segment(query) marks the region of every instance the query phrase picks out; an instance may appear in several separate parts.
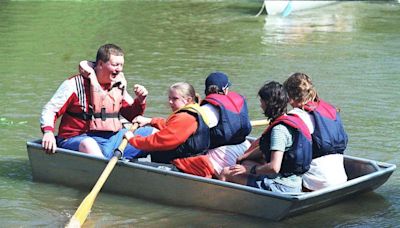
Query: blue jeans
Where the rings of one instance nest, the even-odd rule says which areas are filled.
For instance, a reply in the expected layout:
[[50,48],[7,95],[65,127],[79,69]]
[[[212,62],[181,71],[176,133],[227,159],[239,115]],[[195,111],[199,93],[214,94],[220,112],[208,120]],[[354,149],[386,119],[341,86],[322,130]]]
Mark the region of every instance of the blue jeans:
[[299,185],[292,186],[286,185],[285,185],[276,181],[277,175],[264,175],[256,176],[250,175],[247,180],[247,186],[249,186],[274,192],[289,193],[296,193],[301,192],[301,181]]
[[[125,133],[129,129],[122,129],[117,132],[90,132],[67,139],[57,138],[57,144],[59,147],[76,151],[79,151],[79,146],[81,141],[89,137],[94,139],[98,144],[104,156],[109,159],[114,155],[114,151],[118,148],[122,140]],[[124,151],[123,157],[127,159],[137,158],[142,157],[146,157],[148,154],[134,147],[128,143],[128,144]],[[154,128],[150,127],[143,127],[139,128],[135,131],[135,135],[147,136],[152,134]]]

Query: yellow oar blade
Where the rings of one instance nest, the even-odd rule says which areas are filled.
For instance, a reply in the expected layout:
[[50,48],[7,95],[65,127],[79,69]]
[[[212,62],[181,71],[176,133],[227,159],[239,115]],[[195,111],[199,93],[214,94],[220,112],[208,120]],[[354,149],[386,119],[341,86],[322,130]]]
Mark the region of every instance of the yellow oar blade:
[[[65,226],[69,228],[76,227],[81,227],[85,221],[89,214],[96,198],[99,192],[109,176],[116,164],[119,158],[116,152],[108,163],[95,185],[89,194],[85,198],[81,203],[75,213],[71,218],[69,223]],[[117,150],[122,153],[127,145],[128,141],[124,138]],[[132,125],[130,129],[131,131],[135,131],[139,125],[137,123]]]
[[90,194],[82,201],[81,205],[78,208],[76,212],[71,218],[69,222],[66,227],[69,228],[81,227],[89,214],[92,206],[96,197],[95,195]]
[[263,120],[254,120],[250,121],[252,127],[259,126],[265,126],[269,124],[269,120],[265,119]]
[[71,218],[68,225],[65,227],[80,227],[84,223],[90,212],[96,198],[98,194],[108,177],[112,171],[119,157],[115,156],[111,158],[111,159],[95,185],[92,190],[85,198],[80,205],[73,216]]

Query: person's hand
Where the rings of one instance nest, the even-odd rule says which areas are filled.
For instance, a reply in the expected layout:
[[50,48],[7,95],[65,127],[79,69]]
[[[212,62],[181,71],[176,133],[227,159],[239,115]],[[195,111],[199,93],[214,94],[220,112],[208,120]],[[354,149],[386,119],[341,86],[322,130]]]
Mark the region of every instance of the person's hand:
[[133,136],[134,138],[134,135],[132,131],[127,131],[124,135],[124,137],[129,141]]
[[94,69],[94,64],[95,63],[84,60],[85,61],[81,61],[79,65],[79,71],[82,76],[86,77],[93,76],[91,77],[96,76]]
[[150,118],[139,115],[140,116],[135,117],[132,121],[132,123],[139,123],[137,124],[141,127],[148,125],[150,125],[152,119]]
[[243,161],[247,159],[248,155],[249,154],[244,153],[246,154],[240,155],[241,156],[237,157],[236,162],[237,164],[241,164]]
[[247,171],[247,167],[242,165],[240,165],[236,164],[238,165],[234,165],[230,167],[229,166],[229,171],[231,175],[238,175],[248,173]]
[[46,153],[51,154],[55,153],[56,148],[57,150],[56,140],[53,132],[49,131],[47,132],[45,132],[42,139],[42,146]]
[[143,86],[138,84],[135,84],[134,87],[134,92],[136,96],[136,97],[139,101],[140,103],[144,103],[146,98],[148,94],[148,93],[147,89]]

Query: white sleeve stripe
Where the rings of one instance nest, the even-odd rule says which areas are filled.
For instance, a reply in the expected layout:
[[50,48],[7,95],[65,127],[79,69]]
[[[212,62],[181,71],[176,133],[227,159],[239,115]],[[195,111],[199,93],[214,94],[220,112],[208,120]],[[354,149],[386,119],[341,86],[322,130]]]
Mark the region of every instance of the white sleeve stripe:
[[77,90],[78,97],[81,107],[83,111],[83,112],[87,112],[86,105],[86,99],[84,85],[82,76],[78,76],[76,77],[75,78],[75,82]]

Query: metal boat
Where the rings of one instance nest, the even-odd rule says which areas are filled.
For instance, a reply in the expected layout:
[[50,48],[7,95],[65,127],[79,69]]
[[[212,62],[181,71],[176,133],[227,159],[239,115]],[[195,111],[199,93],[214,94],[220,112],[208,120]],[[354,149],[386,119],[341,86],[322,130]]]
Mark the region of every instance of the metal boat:
[[[133,162],[120,159],[103,187],[102,191],[150,200],[165,204],[203,208],[240,214],[274,220],[278,220],[301,213],[332,204],[336,202],[360,193],[374,190],[386,182],[396,168],[395,165],[346,155],[344,161],[347,174],[349,179],[346,183],[312,192],[296,194],[288,194],[276,193],[228,182],[205,178],[170,170],[166,166],[144,161]],[[91,156],[83,153],[59,148],[54,155],[45,154],[39,140],[27,142],[27,150],[32,170],[33,181],[58,184],[81,189],[89,192],[106,166],[108,160]]]

